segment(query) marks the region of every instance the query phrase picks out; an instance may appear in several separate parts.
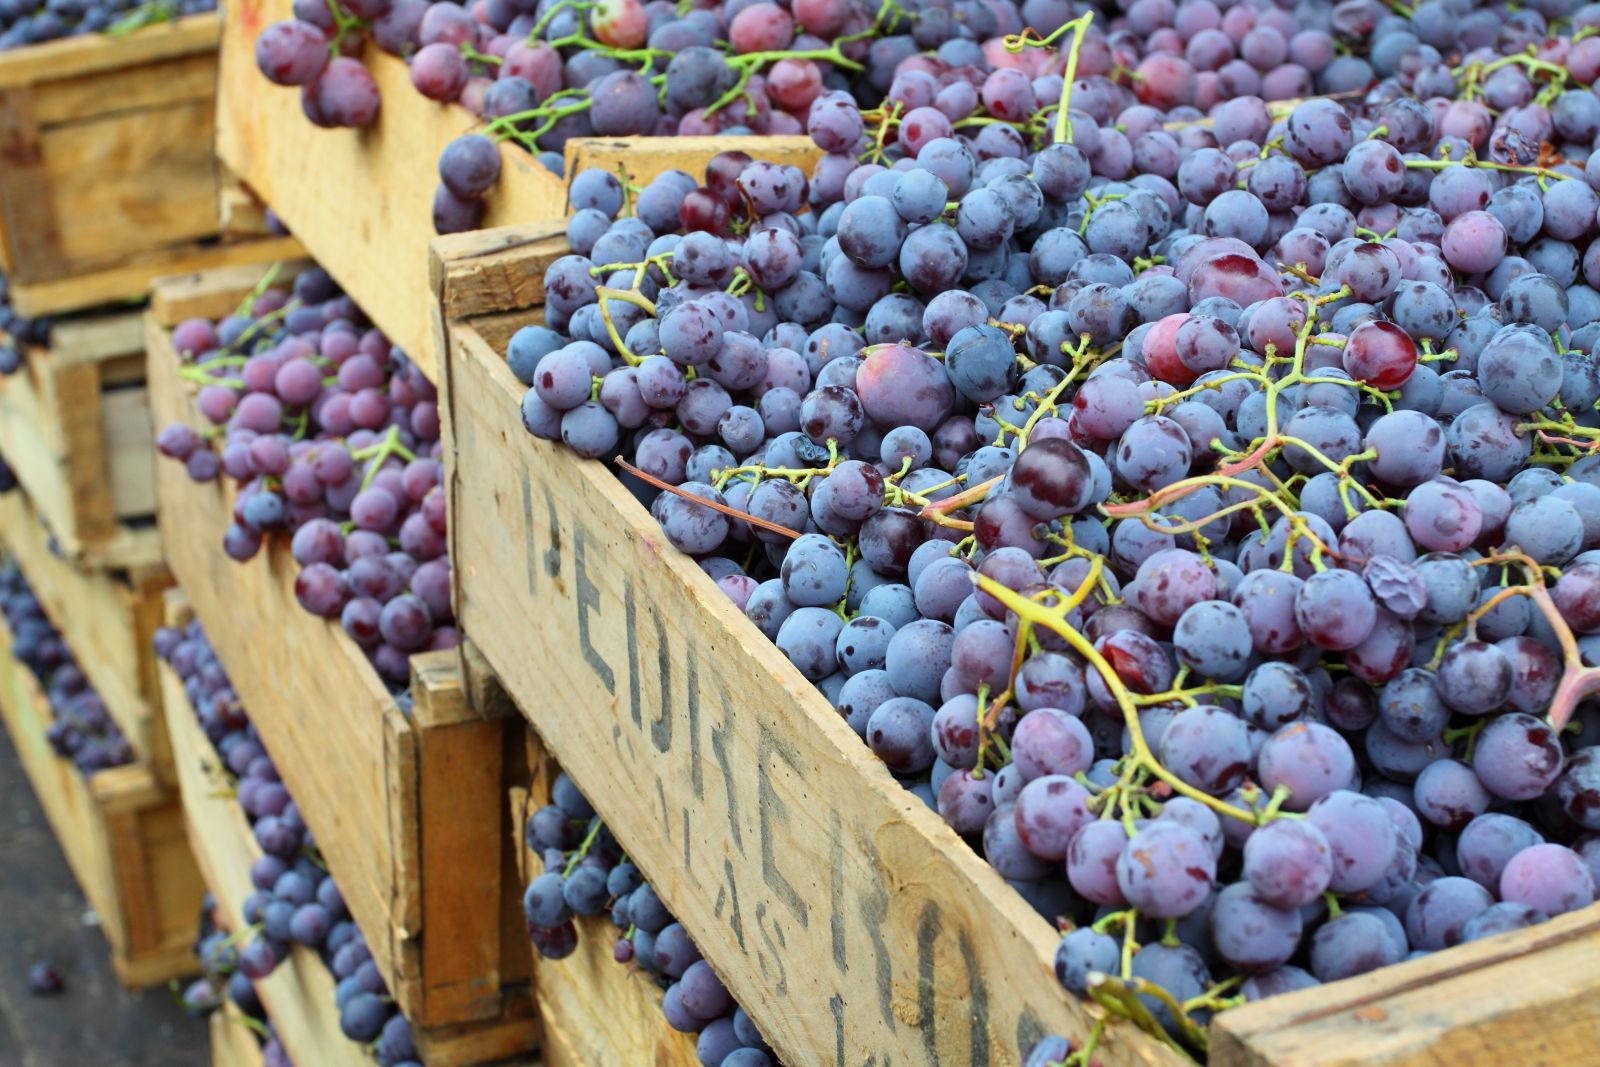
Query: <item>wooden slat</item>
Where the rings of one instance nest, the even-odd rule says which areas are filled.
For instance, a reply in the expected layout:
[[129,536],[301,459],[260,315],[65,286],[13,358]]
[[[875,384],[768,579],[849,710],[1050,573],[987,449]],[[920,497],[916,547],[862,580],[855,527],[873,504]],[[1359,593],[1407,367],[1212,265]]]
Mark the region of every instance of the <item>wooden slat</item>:
[[[413,657],[415,707],[410,717],[401,711],[366,658],[339,625],[308,615],[293,596],[297,566],[285,538],[276,538],[257,558],[240,565],[221,550],[221,538],[231,519],[232,491],[219,483],[195,484],[179,464],[165,460],[156,466],[161,519],[169,559],[242,701],[317,839],[391,989],[412,1021],[429,1030],[440,1064],[495,1048],[505,1056],[532,1045],[531,1008],[518,1008],[526,999],[526,965],[503,968],[498,961],[507,951],[526,956],[524,939],[508,943],[506,915],[521,905],[513,884],[502,893],[505,841],[500,759],[509,720],[477,712],[465,699],[454,652]],[[149,388],[157,421],[200,424],[189,386],[179,380],[171,340],[154,313],[148,321]],[[179,295],[157,295],[154,306],[186,316],[203,284],[185,279]],[[254,282],[246,276],[226,304],[230,308]]]
[[[96,911],[112,947],[113,968],[125,985],[142,988],[195,972],[191,947],[194,920],[204,888],[186,841],[176,797],[161,790],[149,769],[137,763],[109,769],[87,779],[50,749],[45,732],[52,718],[47,697],[30,671],[7,653],[0,652],[0,713],[48,821],[88,901]],[[10,631],[0,621],[0,648],[11,648]]]
[[11,280],[10,300],[19,314],[34,318],[145,297],[156,279],[244,263],[269,263],[305,254],[299,243],[291,237],[272,237],[232,244],[188,243],[135,256],[123,263],[90,269],[69,278],[30,282],[19,279]]
[[0,266],[8,276],[18,277],[27,264],[51,273],[61,270],[65,262],[58,231],[34,93],[28,88],[0,88]]
[[[785,1058],[797,1063],[878,1062],[1015,1063],[1042,1033],[1088,1034],[1091,1011],[1062,993],[1051,971],[1056,939],[1048,925],[925,805],[895,781],[819,695],[689,559],[671,549],[648,514],[605,468],[526,434],[518,413],[523,388],[470,327],[453,323],[446,384],[452,558],[460,622],[537,730],[622,839],[718,972]],[[1180,1059],[1145,1035],[1114,1025],[1098,1057],[1101,1064],[1173,1064]]]
[[48,531],[22,493],[0,495],[0,541],[16,560],[51,621],[60,632],[108,711],[141,758],[149,761],[164,781],[170,781],[170,765],[157,707],[159,696],[153,669],[154,653],[150,645],[160,593],[171,582],[163,568],[148,568],[127,576],[81,566],[52,552]]
[[223,1004],[210,1015],[208,1022],[211,1051],[211,1067],[263,1067],[261,1043],[253,1030],[246,1024],[242,1013],[231,1000],[224,1000]]
[[1213,1026],[1212,1063],[1221,1067],[1430,1067],[1498,1062],[1509,1054],[1520,1067],[1558,1067],[1594,1061],[1599,1048],[1593,1002],[1600,969],[1600,908],[1599,904],[1532,928],[1464,945],[1341,982],[1263,1001],[1222,1014]]
[[214,50],[220,33],[220,17],[213,11],[153,26],[126,36],[88,35],[64,39],[9,52],[0,57],[0,87],[25,86],[72,78],[101,71],[115,70],[174,57]]
[[824,154],[808,136],[753,137],[702,136],[589,138],[570,141],[566,153],[566,172],[570,177],[585,169],[599,169],[626,176],[633,185],[644,185],[668,170],[681,170],[699,180],[708,160],[717,153],[730,150],[744,151],[756,159],[801,167],[808,180],[816,161]]

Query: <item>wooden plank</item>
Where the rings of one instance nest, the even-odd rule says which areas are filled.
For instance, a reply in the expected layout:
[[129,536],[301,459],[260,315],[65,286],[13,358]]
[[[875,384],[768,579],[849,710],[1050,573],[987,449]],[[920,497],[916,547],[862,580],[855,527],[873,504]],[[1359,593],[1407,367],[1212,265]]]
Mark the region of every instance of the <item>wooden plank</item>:
[[159,606],[159,593],[172,582],[163,568],[148,568],[131,577],[81,566],[53,552],[49,532],[22,493],[0,495],[0,541],[15,558],[52,623],[60,631],[91,684],[141,759],[151,760],[164,780],[171,780],[157,707],[159,696],[153,668],[154,653],[150,643],[154,622],[152,606]]
[[119,264],[89,269],[70,278],[31,282],[13,279],[10,291],[12,304],[19,314],[34,318],[145,297],[156,279],[243,263],[269,263],[304,255],[300,244],[290,237],[275,237],[230,244],[191,243],[141,254]]
[[1220,1015],[1213,1027],[1211,1064],[1223,1067],[1429,1067],[1494,1062],[1514,1049],[1518,1067],[1556,1067],[1593,1061],[1598,1047],[1593,1003],[1600,950],[1600,906],[1592,906],[1529,929],[1474,942],[1337,983],[1250,1004]]
[[668,170],[681,170],[700,180],[707,161],[719,152],[732,150],[743,151],[758,160],[801,167],[809,181],[813,167],[823,153],[807,135],[752,137],[701,136],[588,138],[570,141],[566,151],[566,172],[570,177],[586,169],[599,169],[624,176],[634,185],[644,185]]
[[[526,955],[526,944],[508,940],[506,914],[520,906],[515,884],[502,882],[505,819],[500,758],[509,719],[474,711],[465,699],[454,652],[414,657],[413,712],[402,712],[364,655],[337,624],[308,615],[294,597],[295,565],[286,538],[274,538],[257,558],[240,565],[221,552],[221,537],[231,519],[232,490],[218,483],[198,485],[170,460],[156,466],[160,513],[169,559],[244,705],[317,839],[388,984],[411,1020],[431,1032],[441,1064],[490,1049],[505,1055],[531,1047],[535,1035],[526,1001],[526,965],[503,972],[497,961],[507,950]],[[176,377],[179,360],[154,313],[148,321],[149,388],[156,421],[199,424],[190,386]],[[189,297],[157,295],[157,310],[190,311]],[[187,279],[180,288],[191,294],[206,287]]]
[[[250,865],[262,854],[244,814],[233,797],[222,763],[202,732],[176,673],[162,664],[162,681],[169,698],[164,703],[177,760],[184,815],[198,862],[216,902],[223,925],[236,931],[245,928],[242,912],[244,901],[255,889],[250,880]],[[255,983],[256,990],[293,1062],[328,1067],[372,1067],[362,1047],[344,1037],[339,1028],[332,976],[315,951],[294,944],[289,955],[268,977]]]
[[[661,1011],[662,989],[639,967],[619,965],[611,955],[619,932],[607,917],[578,918],[578,949],[564,960],[536,959],[538,1002],[546,1067],[587,1067],[604,1064],[650,1064],[656,1067],[699,1067],[695,1037],[672,1030]],[[525,848],[522,829],[532,811],[549,802],[551,784],[558,769],[533,730],[524,729],[530,772],[508,792],[521,883],[525,884],[543,869],[539,858]]]
[[36,264],[39,270],[58,271],[65,265],[57,225],[34,94],[26,88],[0,89],[0,164],[0,250],[4,251],[0,265],[8,276],[17,277],[26,264]]
[[220,34],[220,16],[213,11],[155,25],[125,36],[88,35],[63,39],[9,52],[0,58],[0,89],[71,78],[106,70],[116,70],[173,57],[214,50]]
[[208,1022],[212,1067],[263,1067],[261,1042],[239,1009],[229,1000],[224,1000],[223,1004],[210,1015]]
[[234,313],[245,295],[251,292],[269,271],[273,273],[273,285],[287,285],[303,270],[312,265],[309,260],[293,258],[275,263],[241,264],[163,278],[152,291],[147,311],[147,318],[166,331],[191,318],[220,319]]
[[[44,734],[52,718],[47,697],[29,669],[6,653],[0,656],[0,715],[14,742],[25,771],[72,870],[111,943],[113,967],[123,983],[133,987],[156,985],[197,970],[192,954],[193,921],[204,889],[187,845],[176,797],[161,791],[149,769],[139,764],[110,768],[86,780],[69,761],[55,755]],[[0,646],[11,647],[11,633],[0,621]]]
[[[451,494],[451,549],[460,621],[525,714],[633,854],[725,982],[780,1052],[792,1062],[860,1062],[870,1055],[901,1062],[1016,1063],[1042,1033],[1088,1034],[1092,1010],[1063,994],[1051,970],[1056,938],[1049,926],[925,805],[896,782],[825,701],[690,560],[670,548],[651,517],[605,468],[525,433],[518,410],[523,388],[468,325],[452,324],[447,376],[447,481]],[[1120,1024],[1111,1028],[1097,1058],[1101,1064],[1174,1064],[1182,1057]]]
[[[414,91],[405,61],[370,47],[362,58],[378,84],[383,103],[375,125],[363,130],[320,130],[305,120],[297,91],[273,85],[260,75],[254,57],[254,41],[266,24],[290,16],[291,0],[226,0],[219,81],[216,151],[228,168],[261,196],[385,333],[437,381],[437,360],[432,336],[427,247],[434,234],[431,210],[438,154],[450,140],[482,124],[465,108],[431,102]],[[564,183],[523,150],[507,144],[501,148],[502,176],[488,200],[488,226],[564,215]]]

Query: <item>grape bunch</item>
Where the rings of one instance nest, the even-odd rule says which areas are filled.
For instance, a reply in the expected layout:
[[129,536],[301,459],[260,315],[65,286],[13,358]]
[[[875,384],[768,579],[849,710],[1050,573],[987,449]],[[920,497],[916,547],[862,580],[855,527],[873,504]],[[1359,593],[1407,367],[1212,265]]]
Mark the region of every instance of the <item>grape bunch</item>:
[[16,563],[9,560],[0,565],[0,612],[14,641],[8,653],[28,668],[44,687],[53,718],[44,734],[54,753],[71,761],[80,773],[89,778],[98,771],[131,763],[134,751],[75,661],[67,644],[47,618],[39,602]]
[[216,903],[209,891],[202,899],[194,953],[204,973],[178,991],[179,1000],[187,1012],[197,1017],[207,1016],[222,1006],[224,999],[232,1001],[242,1014],[256,1024],[251,1027],[262,1039],[259,1051],[263,1067],[294,1067],[292,1062],[251,981],[237,970],[238,954],[226,930],[220,928],[215,920]]
[[[1600,866],[1600,305],[1599,8],[1493,14],[1464,3],[1424,3],[1409,15],[1351,0],[1301,21],[1346,53],[1304,68],[1321,97],[1272,104],[1259,92],[1229,92],[1201,113],[1167,28],[1194,44],[1208,20],[1275,28],[1256,7],[1136,0],[1103,38],[1117,60],[1098,73],[1090,16],[1002,44],[1008,56],[1063,49],[1072,75],[1041,86],[992,73],[983,85],[987,121],[966,126],[824,90],[809,109],[807,130],[825,153],[810,175],[732,151],[698,176],[672,171],[633,191],[598,171],[574,176],[568,254],[546,269],[544,322],[517,331],[506,352],[529,433],[618,466],[676,547],[692,557],[901,779],[1064,934],[1056,974],[1067,988],[1198,1052],[1214,1012],[1540,922],[1595,902]],[[1093,1055],[1045,1043],[1042,1062]]]
[[747,1013],[734,1001],[681,924],[677,922],[573,782],[562,772],[552,781],[551,802],[531,814],[523,830],[526,846],[541,857],[545,871],[530,882],[524,894],[524,913],[533,947],[543,957],[561,960],[576,950],[579,932],[574,919],[609,914],[619,933],[613,952],[618,964],[635,965],[655,978],[664,991],[662,1010],[669,1025],[679,1032],[697,1034],[697,1055],[705,1067],[772,1067],[778,1060]]
[[162,429],[155,444],[162,455],[182,463],[196,482],[225,476],[241,487],[222,545],[234,560],[250,560],[270,535],[288,535],[300,570],[294,590],[301,605],[314,615],[338,620],[393,688],[409,681],[410,654],[453,647],[458,643],[451,604],[437,394],[433,384],[377,331],[324,271],[314,269],[297,276],[291,288],[262,287],[237,313],[217,323],[195,318],[176,327],[172,339],[185,363],[178,373],[198,386],[197,408],[222,436],[217,450],[210,431],[176,423]]
[[12,306],[9,297],[9,284],[4,275],[0,275],[0,375],[8,376],[17,372],[23,365],[25,348],[29,346],[46,346],[49,342],[53,322],[52,318],[29,319],[18,314]]
[[124,34],[147,25],[216,10],[216,0],[0,0],[0,52],[21,48],[69,37],[100,33]]
[[202,941],[199,953],[213,994],[225,994],[246,1009],[255,1002],[251,983],[268,976],[297,944],[317,952],[335,977],[341,1031],[352,1041],[371,1046],[379,1067],[419,1067],[409,1024],[391,998],[383,978],[322,859],[315,841],[197,621],[181,629],[164,627],[154,637],[155,650],[179,676],[201,727],[214,747],[263,854],[251,865],[250,878],[255,890],[242,904],[246,929],[227,934],[217,931]]

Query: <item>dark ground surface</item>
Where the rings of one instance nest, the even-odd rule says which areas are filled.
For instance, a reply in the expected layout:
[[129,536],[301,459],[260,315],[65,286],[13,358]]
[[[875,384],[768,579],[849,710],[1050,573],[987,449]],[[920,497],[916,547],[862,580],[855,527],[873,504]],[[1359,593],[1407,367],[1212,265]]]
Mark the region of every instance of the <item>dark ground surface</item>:
[[[210,1060],[205,1022],[185,1015],[166,988],[130,993],[117,983],[110,964],[108,944],[97,926],[85,921],[90,911],[28,783],[8,734],[0,728],[0,1067],[208,1067]],[[50,961],[63,975],[67,988],[55,997],[41,998],[29,994],[26,982],[28,968],[36,961]]]

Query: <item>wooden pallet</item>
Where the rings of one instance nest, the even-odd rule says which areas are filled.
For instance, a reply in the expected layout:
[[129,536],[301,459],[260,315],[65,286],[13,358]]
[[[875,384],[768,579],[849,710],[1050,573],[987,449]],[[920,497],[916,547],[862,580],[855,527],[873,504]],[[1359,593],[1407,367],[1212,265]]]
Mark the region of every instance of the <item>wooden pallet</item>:
[[[161,520],[169,562],[320,845],[392,991],[419,1029],[471,1023],[472,1031],[446,1035],[477,1062],[522,1051],[531,1045],[527,988],[530,965],[508,837],[502,768],[516,717],[466,700],[454,652],[413,657],[415,707],[409,716],[401,710],[359,648],[338,625],[305,613],[294,597],[295,565],[286,538],[275,538],[255,560],[240,565],[223,554],[220,540],[231,518],[232,491],[218,483],[195,484],[177,462],[165,461],[156,467]],[[191,315],[214,295],[187,300],[180,295],[205,285],[191,278],[155,292],[149,324],[150,389],[158,420],[198,423],[190,385],[179,378],[167,326]],[[228,296],[233,303],[255,283],[253,277]]]
[[[695,1036],[677,1032],[667,1025],[661,1009],[662,991],[639,968],[617,964],[612,956],[618,930],[607,917],[577,918],[578,946],[573,955],[563,960],[535,959],[538,1010],[542,1027],[544,1067],[594,1067],[611,1064],[648,1064],[654,1067],[699,1067]],[[550,787],[559,769],[536,733],[529,728],[526,733],[528,778],[514,786],[509,793],[519,861],[520,881],[524,886],[543,869],[539,857],[526,849],[520,832],[530,814],[550,801]]]
[[[527,434],[519,419],[520,386],[503,362],[506,340],[519,325],[539,319],[541,267],[565,251],[548,227],[533,225],[437,239],[433,270],[450,339],[443,390],[457,613],[484,662],[621,838],[710,961],[788,1062],[1014,1064],[1042,1031],[1083,1039],[1097,1010],[1063,994],[1050,969],[1057,935],[965,843],[891,777],[820,696],[690,560],[670,547],[647,512],[605,467]],[[1344,1067],[1474,1062],[1487,1048],[1517,1049],[1519,1062],[1560,1065],[1594,1054],[1592,1012],[1584,1006],[1600,986],[1600,905],[1552,923],[1224,1014],[1213,1024],[1211,1063],[1217,1067]],[[1174,1064],[1183,1059],[1129,1025],[1114,1024],[1095,1059],[1101,1065]],[[546,620],[535,643],[526,639],[534,619]]]
[[[92,34],[48,43],[0,55],[0,268],[11,282],[11,301],[20,313],[34,317],[100,305],[144,293],[153,277],[224,263],[236,252],[219,243],[218,184],[211,154],[220,16],[210,12],[143,29],[126,37]],[[280,258],[288,245],[279,240],[260,243],[259,254]]]
[[86,567],[57,553],[46,525],[23,492],[0,495],[0,544],[14,557],[53,625],[59,630],[88,679],[143,763],[165,784],[173,783],[170,751],[159,711],[160,692],[151,640],[161,621],[161,594],[172,582],[164,565],[157,563],[122,571]]
[[[272,206],[287,226],[391,339],[411,356],[431,380],[437,381],[438,350],[431,318],[426,248],[434,235],[430,205],[438,182],[436,160],[448,141],[483,125],[465,108],[431,102],[413,89],[406,63],[369,45],[362,58],[379,86],[383,104],[374,126],[364,130],[330,130],[313,127],[302,113],[298,92],[268,83],[255,65],[254,42],[266,25],[291,16],[291,0],[225,0],[218,104],[217,153],[226,166]],[[568,174],[575,173],[572,162],[615,170],[619,159],[637,182],[689,160],[703,160],[721,148],[756,145],[750,138],[616,138],[568,143]],[[502,174],[488,201],[488,227],[536,219],[561,219],[566,213],[565,183],[526,152],[509,144],[501,148]],[[810,165],[820,153],[807,137],[762,138],[762,156]]]
[[192,949],[194,921],[205,889],[185,838],[181,808],[175,794],[162,787],[149,767],[139,762],[108,769],[86,779],[70,761],[55,755],[44,733],[53,718],[44,690],[28,668],[9,654],[13,635],[0,620],[0,694],[0,714],[49,823],[110,943],[113,967],[120,981],[132,989],[156,985],[198,971]]
[[154,441],[144,381],[142,316],[136,309],[63,320],[54,326],[50,348],[27,346],[24,365],[13,375],[0,377],[0,451],[67,554],[98,566],[136,567],[160,562],[159,534],[155,526]]

